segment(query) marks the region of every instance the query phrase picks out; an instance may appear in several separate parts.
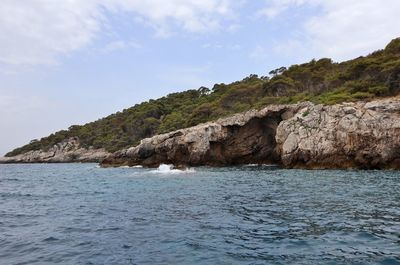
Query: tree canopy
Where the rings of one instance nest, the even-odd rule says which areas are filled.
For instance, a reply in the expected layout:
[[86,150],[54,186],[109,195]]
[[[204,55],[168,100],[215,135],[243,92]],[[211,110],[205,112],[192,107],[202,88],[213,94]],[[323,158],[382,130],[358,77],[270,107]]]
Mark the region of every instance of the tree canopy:
[[325,58],[298,65],[278,68],[269,72],[269,75],[260,77],[253,74],[239,81],[228,84],[215,84],[212,89],[202,87],[168,95],[158,99],[145,102],[93,122],[83,125],[74,125],[65,130],[60,131],[38,140],[33,140],[28,144],[10,152],[5,156],[13,156],[32,150],[46,150],[64,139],[77,136],[84,147],[104,148],[111,152],[138,144],[141,139],[155,135],[191,126],[246,110],[265,107],[270,104],[292,103],[309,100],[316,103],[331,104],[348,101],[395,95],[400,92],[400,39],[395,39],[387,45],[385,49],[374,52],[367,56],[340,63],[334,63],[331,59]]

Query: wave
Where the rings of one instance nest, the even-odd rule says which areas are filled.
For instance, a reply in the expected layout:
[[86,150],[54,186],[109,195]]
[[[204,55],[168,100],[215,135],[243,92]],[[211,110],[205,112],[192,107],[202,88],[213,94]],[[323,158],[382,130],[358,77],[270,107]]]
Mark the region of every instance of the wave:
[[259,164],[248,164],[244,165],[244,167],[258,167],[261,165]]
[[139,165],[135,166],[124,166],[116,167],[121,169],[136,168],[143,168],[143,166]]
[[195,172],[195,170],[191,168],[185,169],[186,170],[175,169],[173,165],[162,164],[155,170],[149,171],[153,173],[165,174],[169,174],[184,173],[191,173]]

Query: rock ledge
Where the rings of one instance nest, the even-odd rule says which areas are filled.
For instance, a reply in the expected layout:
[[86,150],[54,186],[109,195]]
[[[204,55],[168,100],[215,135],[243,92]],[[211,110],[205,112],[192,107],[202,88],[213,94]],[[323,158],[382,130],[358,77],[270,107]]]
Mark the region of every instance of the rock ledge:
[[30,151],[26,153],[12,157],[8,157],[0,158],[0,163],[60,163],[83,162],[99,162],[111,154],[104,149],[84,148],[80,145],[79,139],[72,137],[61,142],[55,145],[48,150],[44,150]]
[[271,105],[259,111],[253,110],[192,127],[156,136],[142,140],[138,146],[119,151],[108,157],[100,164],[104,167],[143,165],[147,167],[156,167],[162,164],[173,164],[177,167],[198,166],[204,165],[219,166],[250,164],[276,164],[291,168],[352,168],[375,169],[400,169],[400,97],[395,97],[366,102],[345,103],[329,106],[317,105],[307,102],[290,105]]

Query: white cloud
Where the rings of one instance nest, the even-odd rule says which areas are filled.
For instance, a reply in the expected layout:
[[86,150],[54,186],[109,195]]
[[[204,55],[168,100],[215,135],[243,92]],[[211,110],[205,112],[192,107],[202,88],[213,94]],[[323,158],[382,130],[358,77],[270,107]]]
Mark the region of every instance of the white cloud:
[[222,44],[218,42],[214,43],[206,43],[202,45],[202,48],[205,49],[209,49],[218,50],[223,49],[233,51],[237,51],[241,49],[241,46],[238,44]]
[[55,1],[33,0],[24,1],[2,0],[0,7],[0,63],[4,64],[19,65],[50,64],[56,63],[55,56],[58,54],[64,54],[78,49],[87,44],[92,40],[99,28],[99,20],[101,16],[97,9],[95,9],[92,3],[88,1]]
[[134,17],[153,28],[158,36],[166,36],[178,28],[187,32],[205,32],[220,29],[223,21],[231,16],[231,0],[100,0],[87,0],[83,1],[75,0],[54,1],[50,0],[27,0],[23,1],[7,0],[2,0],[0,4],[0,64],[7,65],[25,65],[56,64],[59,56],[81,49],[90,44],[104,27],[107,22],[104,10],[114,15],[121,12],[130,13]]
[[264,8],[259,10],[256,15],[259,17],[260,16],[265,16],[270,19],[272,19],[279,15],[283,12],[292,7],[297,6],[303,5],[307,0],[270,0],[268,1],[267,2],[267,7]]
[[106,8],[115,12],[121,11],[128,12],[133,12],[139,16],[137,19],[154,28],[157,35],[163,37],[168,36],[174,31],[172,26],[175,26],[189,32],[205,32],[221,28],[221,21],[232,16],[232,8],[234,1],[230,0],[149,0],[145,1],[139,0],[102,0]]
[[333,1],[326,1],[323,5],[325,12],[320,16],[315,17],[306,22],[305,27],[311,38],[314,39],[314,44],[322,53],[340,60],[349,59],[357,56],[361,53],[366,54],[375,50],[382,48],[392,39],[400,36],[399,18],[400,10],[400,1],[396,0],[388,0],[384,1],[376,0],[349,1],[339,0]]
[[106,44],[103,48],[100,49],[101,52],[105,53],[109,53],[120,50],[124,50],[132,48],[133,49],[138,49],[142,47],[140,44],[134,41],[115,40]]
[[[353,58],[373,51],[382,48],[392,39],[400,36],[399,18],[400,8],[400,1],[396,0],[388,0],[384,1],[376,0],[355,0],[351,1],[343,0],[286,0],[282,1],[268,1],[268,6],[260,14],[272,19],[284,13],[295,12],[297,7],[308,5],[314,7],[321,8],[319,13],[305,20],[302,30],[305,35],[296,42],[302,42],[302,50],[307,50],[315,56],[324,57],[330,57],[339,61]],[[295,55],[299,50],[297,46],[297,49],[292,51]],[[294,43],[292,39],[287,42]]]
[[[234,12],[238,6],[242,7],[245,2],[241,0],[95,0],[65,0],[61,1],[45,0],[2,0],[0,4],[0,72],[14,72],[16,68],[24,66],[57,64],[59,57],[89,46],[105,30],[111,30],[106,14],[114,16],[123,13],[132,16],[132,22],[141,23],[152,28],[157,36],[166,37],[183,31],[194,33],[222,30],[235,33],[241,26]],[[399,18],[400,0],[387,0],[383,2],[378,0],[266,0],[266,7],[258,11],[257,15],[266,17],[271,21],[280,16],[291,16],[299,8],[306,6],[318,7],[320,12],[304,18],[301,29],[301,37],[288,40],[289,45],[284,45],[290,53],[293,41],[302,43],[303,48],[316,56],[332,57],[337,60],[344,60],[382,47],[391,39],[400,35]],[[138,44],[129,42],[129,35],[127,40],[113,40],[104,48],[104,52],[133,47]]]

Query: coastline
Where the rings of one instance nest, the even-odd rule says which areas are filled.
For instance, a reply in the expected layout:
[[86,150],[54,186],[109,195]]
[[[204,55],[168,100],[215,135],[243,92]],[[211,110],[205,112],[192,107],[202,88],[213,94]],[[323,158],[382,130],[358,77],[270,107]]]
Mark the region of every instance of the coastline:
[[81,146],[79,139],[75,137],[71,137],[60,142],[55,145],[48,150],[39,150],[31,151],[12,157],[8,157],[0,158],[0,163],[60,163],[83,162],[93,162],[98,163],[111,154],[104,149],[86,148]]
[[400,169],[400,96],[369,101],[363,101],[330,105],[316,105],[309,102],[287,105],[272,105],[258,111],[254,110],[238,114],[212,122],[207,123],[142,140],[138,146],[116,152],[101,162],[102,167],[134,166],[157,167],[161,164],[172,164],[179,168],[198,166],[231,166],[247,164],[275,163],[285,168],[321,169]]
[[100,163],[101,167],[141,166],[155,168],[163,164],[171,164],[178,168],[205,166],[221,167],[254,164],[275,164],[282,168],[305,169],[400,169],[400,96],[369,101],[362,101],[332,105],[316,105],[310,102],[284,105],[272,105],[260,110],[252,110],[203,124],[144,139],[136,146],[118,151],[112,154],[103,149],[85,148],[81,146],[77,138],[66,139],[48,150],[31,151],[14,157],[0,158],[0,163],[14,164],[41,163]]

